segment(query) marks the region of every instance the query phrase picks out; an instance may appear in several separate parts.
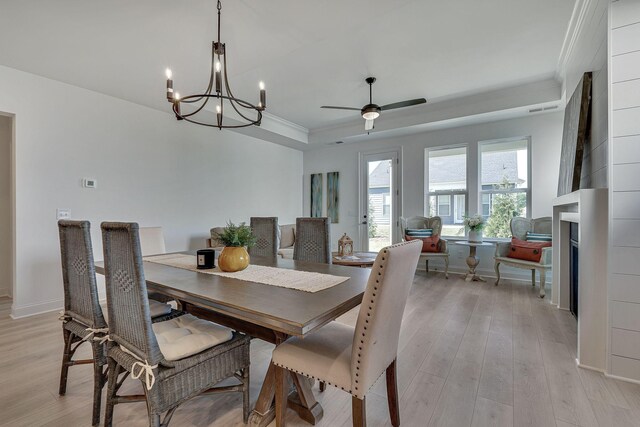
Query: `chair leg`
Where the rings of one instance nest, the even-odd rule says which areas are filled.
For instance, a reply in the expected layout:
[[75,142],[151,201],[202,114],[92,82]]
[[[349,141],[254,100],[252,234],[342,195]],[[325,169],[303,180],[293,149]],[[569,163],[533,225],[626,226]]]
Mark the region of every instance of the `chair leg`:
[[535,276],[536,270],[534,269],[532,269],[531,272],[532,286],[535,287],[535,281],[536,283]]
[[152,427],[161,427],[161,425],[160,414],[149,414],[149,426]]
[[289,388],[287,379],[288,373],[285,369],[274,365],[275,371],[275,401],[276,423],[276,427],[285,427],[285,422],[288,396],[289,392]]
[[366,397],[363,397],[363,399],[360,399],[352,395],[352,415],[353,427],[366,427]]
[[93,408],[92,425],[94,426],[99,425],[100,419],[101,402],[102,396],[102,391],[104,384],[104,377],[103,368],[98,362],[97,353],[94,349],[94,361],[93,365],[94,373],[94,379],[93,402]]
[[114,402],[117,390],[117,382],[120,368],[114,360],[108,357],[108,382],[106,404],[104,424],[104,427],[111,427],[112,425],[114,406]]
[[395,358],[394,361],[386,368],[386,380],[388,404],[391,423],[394,427],[400,427],[400,417],[398,401],[397,380],[397,366]]
[[243,382],[243,423],[247,424],[250,411],[250,398],[249,394],[250,384],[250,372],[249,367],[245,367],[242,372]]
[[540,298],[544,298],[546,294],[545,289],[546,276],[546,272],[542,271],[540,273],[540,295],[539,293]]
[[70,364],[69,364],[71,357],[71,344],[72,346],[71,332],[65,329],[63,329],[64,348],[61,369],[59,391],[59,395],[65,395],[66,391],[68,372]]
[[447,279],[449,278],[448,274],[449,266],[449,258],[448,256],[444,258],[445,262],[445,278]]
[[500,262],[495,262],[494,268],[495,270],[496,275],[496,279],[495,286],[497,286],[499,285],[500,277],[500,269],[499,271]]

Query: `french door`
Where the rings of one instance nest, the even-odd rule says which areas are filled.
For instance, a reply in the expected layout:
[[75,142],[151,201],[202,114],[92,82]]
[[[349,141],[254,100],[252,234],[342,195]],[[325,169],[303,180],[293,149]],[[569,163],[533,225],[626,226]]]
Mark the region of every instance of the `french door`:
[[360,247],[365,251],[377,252],[384,247],[399,241],[399,237],[400,187],[400,150],[382,152],[360,153],[359,162],[360,173],[359,208],[359,227]]

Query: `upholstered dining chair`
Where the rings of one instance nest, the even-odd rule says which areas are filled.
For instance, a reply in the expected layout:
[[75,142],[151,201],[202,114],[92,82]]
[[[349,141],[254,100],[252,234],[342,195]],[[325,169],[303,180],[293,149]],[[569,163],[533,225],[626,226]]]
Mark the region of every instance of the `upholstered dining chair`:
[[[108,313],[110,324],[107,348],[108,376],[108,387],[105,420],[105,426],[112,426],[114,404],[146,400],[150,427],[167,426],[174,412],[181,403],[200,394],[227,392],[241,392],[243,396],[243,418],[247,422],[249,406],[249,337],[238,334],[229,329],[187,314],[179,317],[152,325],[137,223],[103,223],[102,227]],[[143,384],[144,396],[120,396],[116,393],[129,373],[134,378],[140,378]],[[233,376],[239,381],[239,385],[212,387],[217,383]]]
[[254,235],[256,236],[256,244],[248,249],[251,256],[260,256],[275,259],[279,249],[279,240],[280,230],[278,226],[278,217],[250,217],[250,226]]
[[[407,218],[401,217],[400,221],[402,238],[405,239],[406,230],[411,229],[431,229],[433,235],[441,236],[442,230],[442,219],[438,216],[430,217],[415,216]],[[437,252],[422,252],[420,258],[425,260],[425,264],[426,272],[429,273],[429,260],[438,259],[443,260],[445,264],[445,278],[448,279],[449,259],[449,253],[446,239],[440,238],[438,245]]]
[[392,426],[400,426],[400,418],[397,393],[396,362],[398,342],[404,309],[422,247],[422,241],[410,241],[384,248],[379,253],[373,266],[363,298],[355,328],[336,322],[329,323],[303,339],[294,337],[288,339],[273,350],[272,361],[276,369],[276,426],[285,426],[285,412],[287,407],[288,383],[286,376],[288,370],[326,383],[342,389],[352,395],[353,426],[366,426],[365,402],[367,393],[382,373],[386,372],[388,402]]
[[139,232],[142,255],[144,256],[157,255],[166,253],[166,246],[162,227],[140,227]]
[[[99,338],[107,333],[107,325],[99,303],[90,231],[90,223],[86,221],[76,221],[60,220],[58,224],[61,254],[64,295],[64,312],[61,318],[63,331],[64,347],[59,389],[59,395],[65,395],[69,367],[81,364],[93,364],[93,372],[94,380],[92,425],[98,425],[100,418],[101,396],[103,387],[106,381],[105,365],[107,364],[104,345],[92,338]],[[84,360],[73,360],[74,352],[86,341],[92,346],[93,359]]]
[[[552,247],[545,247],[541,249],[540,262],[535,262],[509,257],[508,255],[512,248],[511,242],[500,242],[496,244],[496,250],[494,258],[494,267],[497,278],[495,284],[497,286],[500,280],[500,265],[502,264],[517,268],[531,270],[532,287],[536,285],[536,278],[535,274],[538,270],[540,278],[540,290],[539,294],[540,298],[545,298],[545,293],[546,272],[552,269]],[[528,240],[528,234],[533,233],[539,235],[546,235],[550,238],[552,234],[552,217],[544,217],[531,219],[520,217],[515,217],[511,219],[510,226],[512,237],[525,241]]]
[[[166,246],[162,227],[157,226],[155,227],[140,227],[139,232],[141,249],[143,257],[147,256],[165,254],[166,252]],[[173,298],[167,296],[156,292],[149,292],[149,297],[153,300],[165,303],[173,301]]]
[[[101,393],[107,378],[105,368],[107,363],[104,343],[99,341],[108,333],[108,326],[104,318],[97,291],[95,269],[90,231],[90,223],[86,221],[59,220],[58,224],[60,241],[64,294],[64,311],[62,316],[64,345],[59,391],[60,396],[65,394],[69,367],[81,364],[93,364],[94,372],[94,398],[92,424],[98,425],[100,417]],[[150,300],[150,314],[154,322],[164,320],[178,316],[183,313],[171,309],[169,305]],[[78,347],[86,342],[91,344],[93,355],[93,359],[74,360],[73,357]]]
[[293,259],[299,261],[304,261],[320,263],[331,263],[330,228],[329,218],[324,217],[322,218],[296,218],[296,226]]

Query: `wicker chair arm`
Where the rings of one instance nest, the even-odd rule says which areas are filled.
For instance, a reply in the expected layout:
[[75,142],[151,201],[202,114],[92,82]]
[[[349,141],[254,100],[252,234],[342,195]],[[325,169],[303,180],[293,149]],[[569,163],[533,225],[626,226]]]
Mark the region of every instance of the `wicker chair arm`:
[[440,239],[439,241],[438,248],[439,246],[438,251],[441,253],[448,253],[448,245],[447,240],[443,239]]
[[552,264],[552,247],[544,247],[546,248],[542,248],[542,253],[540,261],[540,263],[544,265],[548,265]]
[[497,243],[496,244],[496,248],[495,257],[507,257],[509,253],[511,247],[511,243],[509,242],[499,242]]

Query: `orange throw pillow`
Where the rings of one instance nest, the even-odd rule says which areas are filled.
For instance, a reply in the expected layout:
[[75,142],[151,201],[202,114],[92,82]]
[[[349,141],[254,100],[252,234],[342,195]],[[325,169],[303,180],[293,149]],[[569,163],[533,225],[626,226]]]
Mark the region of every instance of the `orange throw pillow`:
[[551,242],[537,242],[525,241],[512,237],[511,248],[508,257],[518,259],[535,262],[539,262],[542,254],[542,248],[552,246]]
[[435,253],[439,252],[439,242],[440,240],[439,235],[434,235],[430,237],[419,238],[421,237],[404,236],[407,241],[416,240],[421,240],[423,243],[422,252],[431,252]]

